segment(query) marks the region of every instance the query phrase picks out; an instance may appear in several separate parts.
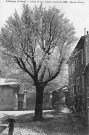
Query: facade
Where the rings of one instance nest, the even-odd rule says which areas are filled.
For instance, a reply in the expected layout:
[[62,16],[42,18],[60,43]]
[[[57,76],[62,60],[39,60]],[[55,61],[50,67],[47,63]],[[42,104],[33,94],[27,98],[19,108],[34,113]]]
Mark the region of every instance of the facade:
[[7,82],[7,79],[1,78],[0,79],[0,111],[5,111],[14,110],[16,105],[16,100],[15,93],[18,93],[19,91],[19,87],[18,83],[13,81],[14,80],[9,80],[9,78]]
[[82,116],[87,117],[88,115],[88,105],[89,107],[88,102],[89,102],[88,100],[89,96],[88,92],[89,94],[89,78],[88,80],[89,76],[89,36],[88,34],[83,36],[82,36],[79,41],[72,53],[68,61],[67,60],[68,67],[69,83],[69,92],[70,98],[71,98],[73,102],[71,102],[75,108],[77,114]]
[[27,110],[27,95],[26,90],[23,94],[19,93],[15,93],[14,98],[15,96],[14,106],[14,110],[18,110],[19,111],[23,110]]
[[[27,100],[26,109],[29,110],[34,110],[35,108],[35,104],[36,100],[35,102],[36,98],[36,92],[34,91],[31,92],[30,90],[28,93],[27,91]],[[44,92],[43,99],[43,108],[44,110],[52,108],[51,105],[52,107],[51,94],[48,92]]]
[[67,97],[68,89],[68,85],[67,87],[66,85],[58,89],[53,91],[52,94],[52,108],[54,108],[56,106],[63,105],[61,104],[66,104],[67,102]]
[[[16,81],[18,80],[12,79],[0,78],[0,111],[12,111],[16,110],[14,111],[29,110],[33,110],[35,109],[35,105],[36,95],[35,91],[27,91],[22,88],[21,90],[20,84]],[[43,108],[44,110],[48,109],[52,109],[55,103],[60,102],[65,96],[64,91],[63,93],[63,88],[67,87],[65,86],[61,88],[54,91],[50,93],[46,91],[47,92],[44,92],[43,104]]]
[[0,111],[6,111],[21,110],[26,110],[26,100],[27,102],[26,95],[26,91],[23,92],[25,93],[20,93],[20,86],[18,82],[17,83],[15,79],[10,79],[0,78]]

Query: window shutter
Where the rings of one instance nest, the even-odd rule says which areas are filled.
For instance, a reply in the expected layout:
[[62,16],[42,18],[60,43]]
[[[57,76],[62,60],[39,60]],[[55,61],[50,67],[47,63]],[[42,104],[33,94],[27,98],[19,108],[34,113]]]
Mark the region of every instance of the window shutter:
[[82,92],[84,92],[84,75],[82,75]]
[[83,64],[83,48],[81,51],[81,64]]

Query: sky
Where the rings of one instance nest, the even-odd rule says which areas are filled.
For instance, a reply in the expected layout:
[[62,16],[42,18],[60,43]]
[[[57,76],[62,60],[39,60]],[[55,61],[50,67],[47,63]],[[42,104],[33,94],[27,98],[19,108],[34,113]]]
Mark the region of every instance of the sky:
[[[85,27],[88,32],[89,30],[89,0],[42,0],[43,6],[48,8],[50,6],[54,6],[54,5],[63,12],[65,13],[65,17],[66,17],[71,20],[69,21],[72,22],[75,28],[77,38],[78,37],[80,37],[84,35],[84,29]],[[9,16],[13,15],[13,13],[15,12],[15,8],[20,15],[22,11],[22,5],[24,2],[22,2],[23,0],[4,0],[0,0],[0,30],[3,25],[4,27],[5,22],[8,18]],[[41,0],[24,0],[25,1],[25,3],[29,4],[29,6],[34,7],[36,5],[40,5]]]

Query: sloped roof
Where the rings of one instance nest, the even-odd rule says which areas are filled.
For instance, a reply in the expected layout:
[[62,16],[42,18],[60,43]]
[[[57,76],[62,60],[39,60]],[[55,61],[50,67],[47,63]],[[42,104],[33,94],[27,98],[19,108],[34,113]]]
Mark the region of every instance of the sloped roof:
[[[83,36],[79,39],[79,40],[77,44],[71,54],[67,62],[66,61],[67,65],[71,60],[73,58],[79,53],[78,48],[79,46],[79,50],[80,50],[82,46],[81,45],[83,45],[85,40],[87,36],[87,35]],[[82,44],[81,43],[82,41]]]
[[5,85],[14,85],[19,84],[16,79],[12,79],[0,78],[0,86]]

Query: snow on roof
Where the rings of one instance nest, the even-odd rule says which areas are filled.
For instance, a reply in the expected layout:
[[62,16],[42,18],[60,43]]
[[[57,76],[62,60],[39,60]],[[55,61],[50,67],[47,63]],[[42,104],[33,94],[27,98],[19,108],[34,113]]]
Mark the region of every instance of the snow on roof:
[[16,79],[12,79],[0,78],[0,85],[12,85],[19,84]]

